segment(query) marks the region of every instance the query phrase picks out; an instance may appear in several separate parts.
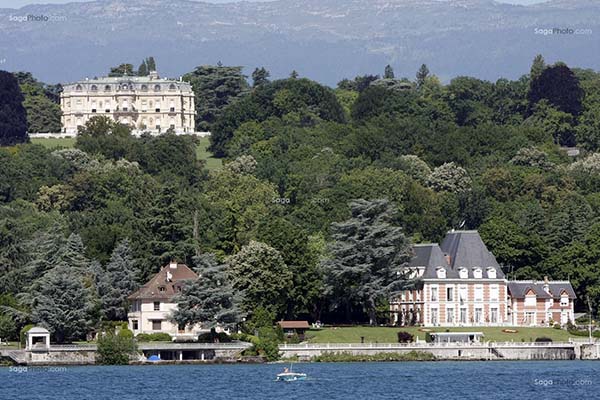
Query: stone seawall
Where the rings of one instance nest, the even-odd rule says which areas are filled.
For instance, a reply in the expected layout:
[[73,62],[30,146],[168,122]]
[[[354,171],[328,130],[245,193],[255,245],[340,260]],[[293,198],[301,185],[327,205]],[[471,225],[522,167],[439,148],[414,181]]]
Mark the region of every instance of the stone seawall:
[[394,344],[327,344],[285,345],[279,346],[283,358],[297,358],[308,361],[314,357],[330,353],[334,353],[354,355],[373,355],[381,353],[388,353],[407,354],[414,351],[431,353],[439,360],[571,360],[580,358],[579,345],[568,343],[561,343],[539,344],[532,343],[516,344],[512,343],[456,344],[449,343],[443,344]]

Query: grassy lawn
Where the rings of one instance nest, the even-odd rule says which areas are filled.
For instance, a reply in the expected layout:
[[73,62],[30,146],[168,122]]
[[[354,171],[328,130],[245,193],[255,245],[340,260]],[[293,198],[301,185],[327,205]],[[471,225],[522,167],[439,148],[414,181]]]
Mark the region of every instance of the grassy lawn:
[[[360,343],[362,335],[365,342],[393,343],[397,342],[397,331],[404,331],[410,332],[421,340],[425,340],[425,332],[419,331],[417,327],[392,328],[388,327],[349,327],[347,328],[327,328],[320,330],[311,330],[306,333],[311,343]],[[567,341],[570,336],[567,331],[550,328],[521,327],[511,328],[507,328],[517,330],[517,333],[505,333],[501,331],[508,327],[467,327],[465,328],[433,328],[432,331],[444,332],[448,329],[452,332],[468,331],[483,332],[485,341],[519,342],[524,341],[528,342],[533,341],[539,337],[548,337],[555,341]]]
[[39,144],[47,148],[55,148],[59,147],[66,148],[70,148],[74,147],[75,141],[76,139],[73,137],[69,138],[34,138],[30,141],[35,144]]
[[212,153],[210,153],[207,149],[210,144],[209,137],[201,137],[198,145],[196,150],[196,154],[198,159],[206,161],[206,168],[209,170],[214,170],[222,168],[222,163],[221,159],[215,158],[212,157]]

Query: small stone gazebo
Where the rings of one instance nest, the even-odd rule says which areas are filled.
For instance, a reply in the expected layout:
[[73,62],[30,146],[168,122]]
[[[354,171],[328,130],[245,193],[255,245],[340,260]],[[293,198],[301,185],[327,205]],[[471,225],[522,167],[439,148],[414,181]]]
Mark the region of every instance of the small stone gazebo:
[[40,327],[34,327],[26,332],[26,350],[32,351],[39,350],[45,350],[49,349],[50,345],[50,333],[47,329]]

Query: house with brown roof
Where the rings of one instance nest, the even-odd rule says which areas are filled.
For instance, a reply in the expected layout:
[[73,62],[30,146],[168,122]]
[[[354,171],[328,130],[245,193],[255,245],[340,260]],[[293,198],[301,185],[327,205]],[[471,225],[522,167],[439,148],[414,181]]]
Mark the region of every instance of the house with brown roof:
[[180,293],[185,282],[197,279],[198,275],[185,264],[172,262],[165,266],[148,282],[128,297],[130,304],[130,310],[128,314],[128,325],[135,335],[142,333],[167,333],[173,336],[184,334],[193,334],[200,330],[198,326],[179,327],[168,319],[172,311],[178,307],[173,298]]
[[282,329],[284,331],[284,335],[289,338],[297,335],[300,340],[304,340],[305,336],[305,331],[311,328],[307,320],[283,320],[278,322],[278,324]]

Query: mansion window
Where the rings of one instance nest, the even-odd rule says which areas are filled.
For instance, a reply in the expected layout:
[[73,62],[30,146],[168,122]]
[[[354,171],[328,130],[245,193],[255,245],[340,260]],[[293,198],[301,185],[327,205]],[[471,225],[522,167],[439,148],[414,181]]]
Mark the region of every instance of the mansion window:
[[563,296],[562,298],[561,296],[560,302],[560,306],[568,306],[569,304],[569,298],[565,296]]
[[477,323],[481,323],[482,321],[482,308],[475,308],[474,322]]
[[497,323],[498,321],[498,308],[491,308],[490,311],[490,322],[493,323]]
[[482,277],[482,270],[479,268],[475,268],[473,271],[474,278],[477,279],[481,279]]
[[91,111],[92,113],[96,113],[96,109],[94,107]]
[[176,88],[177,87],[173,84],[172,83],[169,87],[170,92],[171,91],[174,91]]
[[496,279],[496,269],[491,267],[487,269],[488,278],[492,279]]
[[81,85],[77,85],[76,87],[76,91],[82,91],[82,86]]
[[499,299],[499,286],[494,284],[495,285],[490,285],[490,301],[498,301]]
[[110,109],[105,109],[105,113],[110,113]]
[[475,301],[483,301],[483,287],[482,285],[479,285],[475,286]]
[[466,286],[460,286],[459,291],[459,295],[461,304],[463,304],[468,301],[468,287]]
[[141,86],[141,90],[144,92],[147,92],[148,90],[148,86],[144,84],[144,85]]
[[527,307],[535,307],[536,305],[536,296],[534,295],[527,295],[525,299],[524,305]]
[[436,308],[432,308],[430,309],[431,315],[431,325],[437,325],[438,323],[438,309]]
[[104,90],[105,91],[107,91],[105,92],[111,91],[111,86],[109,85],[105,85]]
[[134,331],[139,329],[138,320],[132,320],[132,330],[134,330]]
[[460,279],[467,279],[468,277],[468,272],[466,268],[461,268],[459,271],[459,275]]
[[525,312],[524,319],[524,324],[527,325],[534,325],[535,323],[536,317],[536,313],[534,312]]
[[438,301],[438,288],[436,287],[432,287],[431,290],[431,301]]
[[446,270],[443,268],[438,268],[437,271],[437,278],[446,278]]
[[155,112],[159,113],[160,112],[160,108],[156,108],[155,111]]
[[155,331],[160,331],[162,329],[162,325],[161,320],[152,320],[152,330]]
[[154,87],[154,91],[156,92],[160,92],[161,90],[161,89],[160,85],[155,85]]
[[449,323],[453,323],[454,321],[454,308],[447,308],[446,311],[446,322]]
[[461,308],[460,311],[460,323],[462,324],[466,324],[468,320],[467,308]]
[[153,307],[154,311],[160,311],[160,303],[159,301],[156,301],[153,303]]
[[453,288],[452,287],[448,287],[447,289],[446,287],[446,297],[447,301],[454,301],[453,290]]

